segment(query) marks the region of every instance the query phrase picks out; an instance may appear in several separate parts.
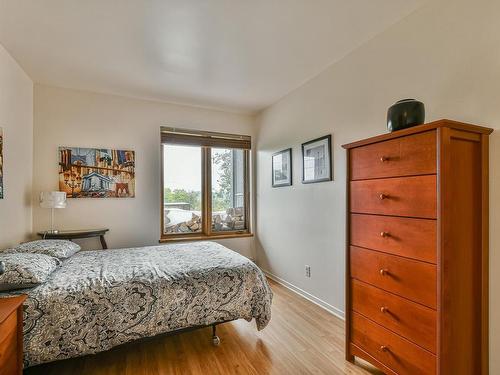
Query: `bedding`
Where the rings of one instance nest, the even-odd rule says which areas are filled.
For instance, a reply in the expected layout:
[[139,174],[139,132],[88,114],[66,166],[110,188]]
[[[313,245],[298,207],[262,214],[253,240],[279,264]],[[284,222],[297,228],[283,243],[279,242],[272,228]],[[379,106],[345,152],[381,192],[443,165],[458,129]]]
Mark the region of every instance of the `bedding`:
[[[147,247],[109,250],[83,251],[64,261],[61,267],[54,271],[45,283],[25,292],[28,296],[24,309],[24,362],[26,367],[46,362],[105,351],[115,346],[138,339],[181,329],[242,318],[249,321],[255,319],[258,330],[264,329],[271,317],[272,293],[264,276],[256,265],[244,257],[218,244],[210,242],[198,242]],[[0,297],[16,293],[0,293]]]
[[29,288],[45,282],[53,271],[57,268],[60,262],[57,258],[42,254],[0,252],[0,260],[4,266],[4,270],[0,277],[0,291],[13,290],[18,289]]
[[61,259],[65,259],[70,257],[79,251],[82,248],[77,244],[67,240],[37,240],[24,243],[17,246],[11,251],[23,253],[34,253],[43,254],[55,257]]

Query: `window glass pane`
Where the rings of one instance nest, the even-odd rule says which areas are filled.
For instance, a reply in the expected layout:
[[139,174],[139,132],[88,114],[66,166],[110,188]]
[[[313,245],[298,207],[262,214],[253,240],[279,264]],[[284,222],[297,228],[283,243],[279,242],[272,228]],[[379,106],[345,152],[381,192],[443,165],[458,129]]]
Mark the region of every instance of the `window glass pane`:
[[246,229],[245,206],[245,189],[244,151],[237,149],[230,149],[212,148],[212,231],[216,232],[223,231],[237,231]]
[[164,190],[163,194],[164,208],[164,234],[171,234],[201,232],[202,228],[201,217],[201,200],[202,174],[201,167],[202,151],[201,147],[184,146],[163,144],[163,153],[164,157],[163,164]]

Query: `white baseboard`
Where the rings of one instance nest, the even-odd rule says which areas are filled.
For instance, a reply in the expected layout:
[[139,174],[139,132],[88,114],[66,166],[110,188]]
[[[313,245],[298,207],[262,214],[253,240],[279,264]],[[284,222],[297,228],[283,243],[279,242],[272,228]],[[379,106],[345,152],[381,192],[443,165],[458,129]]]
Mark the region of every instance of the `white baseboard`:
[[345,315],[343,311],[322,300],[298,287],[279,277],[266,270],[263,270],[266,276],[283,286],[304,298],[317,305],[325,310],[330,313],[343,320],[345,320]]

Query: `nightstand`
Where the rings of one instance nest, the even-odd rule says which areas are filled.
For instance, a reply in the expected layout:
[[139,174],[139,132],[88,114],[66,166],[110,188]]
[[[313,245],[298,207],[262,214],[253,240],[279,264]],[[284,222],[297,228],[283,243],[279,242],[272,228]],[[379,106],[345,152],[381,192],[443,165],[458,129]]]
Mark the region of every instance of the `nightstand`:
[[23,309],[22,304],[28,296],[21,295],[16,297],[0,298],[0,375],[7,375],[22,374],[23,366]]
[[64,230],[53,233],[49,231],[44,231],[36,233],[43,239],[55,239],[68,240],[88,238],[95,237],[99,237],[101,244],[103,249],[108,249],[107,244],[104,237],[105,233],[109,231],[106,227],[101,229],[75,230]]

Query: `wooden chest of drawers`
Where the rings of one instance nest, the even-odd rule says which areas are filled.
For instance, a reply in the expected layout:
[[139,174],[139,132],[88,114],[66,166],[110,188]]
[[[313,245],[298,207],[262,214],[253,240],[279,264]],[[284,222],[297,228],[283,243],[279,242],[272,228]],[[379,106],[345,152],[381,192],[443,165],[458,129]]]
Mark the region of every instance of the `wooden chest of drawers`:
[[17,297],[0,298],[0,375],[11,375],[22,374],[23,366],[22,360],[23,358],[23,320],[22,305],[27,296],[22,295]]
[[347,152],[347,175],[346,357],[350,362],[357,356],[370,362],[388,374],[410,375],[415,374],[466,375],[488,374],[488,137],[492,129],[446,120],[435,122],[345,145]]

